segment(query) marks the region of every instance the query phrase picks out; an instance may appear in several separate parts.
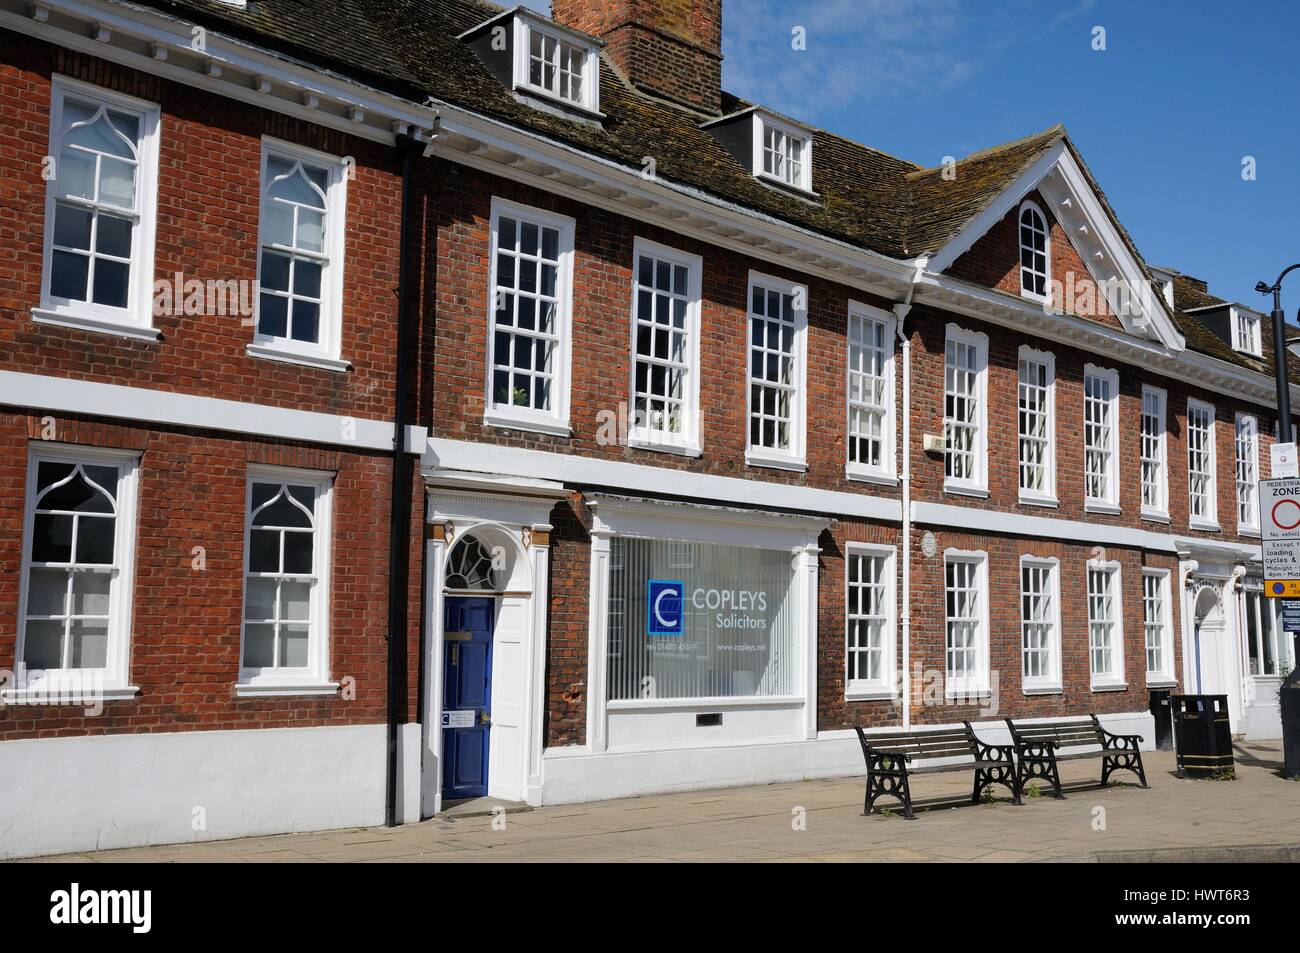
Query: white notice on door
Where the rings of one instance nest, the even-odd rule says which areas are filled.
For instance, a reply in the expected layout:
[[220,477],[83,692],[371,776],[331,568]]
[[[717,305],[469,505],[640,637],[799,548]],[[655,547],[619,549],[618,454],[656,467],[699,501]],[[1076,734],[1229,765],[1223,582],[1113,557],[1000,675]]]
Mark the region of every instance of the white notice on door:
[[476,720],[476,710],[471,709],[467,710],[459,710],[443,711],[442,716],[442,726],[448,728],[467,728],[474,727]]

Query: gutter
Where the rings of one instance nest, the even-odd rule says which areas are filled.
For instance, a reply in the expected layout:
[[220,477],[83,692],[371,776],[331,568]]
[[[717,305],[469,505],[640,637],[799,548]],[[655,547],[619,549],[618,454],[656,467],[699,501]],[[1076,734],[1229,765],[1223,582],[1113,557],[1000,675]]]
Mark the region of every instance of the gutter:
[[922,256],[914,262],[915,271],[904,300],[892,306],[897,319],[896,333],[902,349],[902,463],[901,486],[902,588],[900,621],[903,677],[902,682],[903,731],[911,730],[911,684],[910,671],[911,615],[911,529],[912,525],[911,502],[911,351],[910,337],[904,332],[905,321],[911,309],[914,292],[926,269],[929,258]]
[[414,161],[423,148],[419,140],[401,134],[397,139],[402,179],[400,239],[401,243],[397,300],[398,320],[397,325],[389,539],[389,560],[385,826],[396,827],[399,756],[398,743],[399,723],[405,692],[406,670],[407,617],[410,529],[410,462],[406,444],[406,415],[410,394],[410,279],[412,264],[410,225],[411,183]]

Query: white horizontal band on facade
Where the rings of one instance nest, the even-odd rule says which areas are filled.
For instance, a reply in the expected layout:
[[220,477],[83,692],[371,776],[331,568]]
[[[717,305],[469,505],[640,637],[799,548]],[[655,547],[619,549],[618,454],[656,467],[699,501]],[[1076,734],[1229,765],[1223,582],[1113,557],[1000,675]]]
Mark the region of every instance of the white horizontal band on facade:
[[725,502],[752,508],[772,508],[850,516],[894,522],[901,522],[901,505],[898,500],[748,479],[711,475],[624,462],[474,442],[430,438],[422,469],[445,469],[531,477],[576,484]]
[[[133,422],[174,426],[331,445],[356,450],[391,452],[393,443],[393,422],[351,417],[188,394],[11,371],[0,371],[0,405],[127,420]],[[405,452],[420,453],[426,442],[426,429],[407,426]]]

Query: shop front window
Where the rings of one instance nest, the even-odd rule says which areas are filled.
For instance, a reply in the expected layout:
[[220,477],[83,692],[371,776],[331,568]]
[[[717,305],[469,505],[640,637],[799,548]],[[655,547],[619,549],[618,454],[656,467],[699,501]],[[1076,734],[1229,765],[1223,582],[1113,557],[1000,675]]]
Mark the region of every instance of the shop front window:
[[611,540],[610,594],[607,607],[608,637],[608,700],[613,701],[664,699],[789,696],[798,693],[798,614],[794,562],[790,552],[713,544],[616,537]]

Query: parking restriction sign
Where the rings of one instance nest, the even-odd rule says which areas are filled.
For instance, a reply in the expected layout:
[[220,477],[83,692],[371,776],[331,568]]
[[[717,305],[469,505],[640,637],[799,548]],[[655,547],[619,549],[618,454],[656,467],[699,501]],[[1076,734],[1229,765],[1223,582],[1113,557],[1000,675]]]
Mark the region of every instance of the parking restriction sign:
[[1259,481],[1259,496],[1262,521],[1263,563],[1266,596],[1274,598],[1300,598],[1300,477]]

